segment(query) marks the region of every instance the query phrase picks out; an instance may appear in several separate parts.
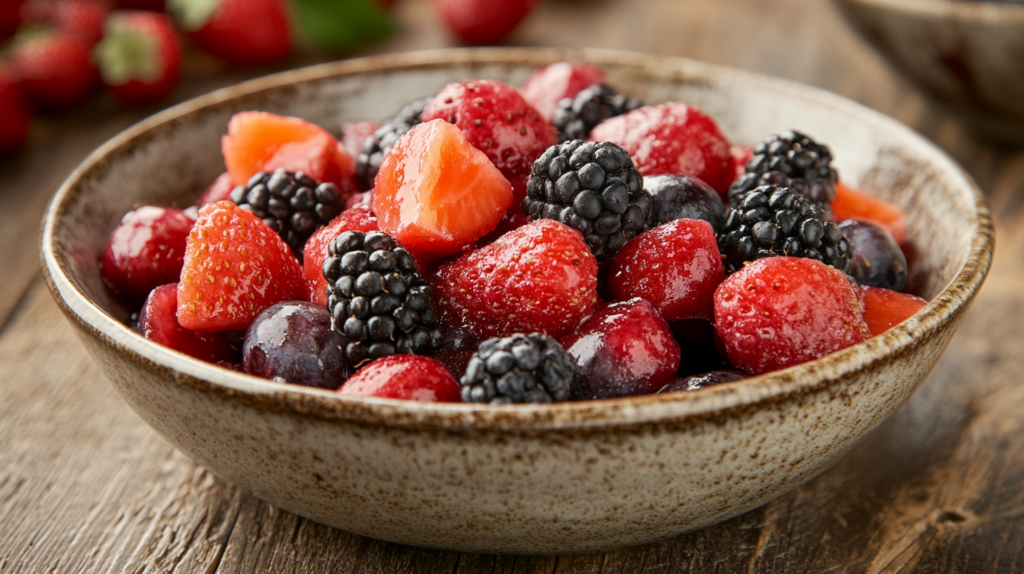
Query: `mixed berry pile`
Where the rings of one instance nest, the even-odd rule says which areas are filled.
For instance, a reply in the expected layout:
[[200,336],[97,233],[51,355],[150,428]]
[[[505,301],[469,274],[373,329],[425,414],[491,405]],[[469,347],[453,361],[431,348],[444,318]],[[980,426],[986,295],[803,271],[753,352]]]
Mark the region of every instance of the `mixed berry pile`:
[[141,206],[125,215],[103,254],[100,271],[110,288],[128,305],[139,309],[136,329],[146,338],[193,357],[274,381],[330,389],[346,394],[426,401],[500,403],[541,403],[692,391],[813,360],[875,336],[921,310],[926,301],[902,292],[907,281],[906,222],[900,208],[842,185],[828,146],[796,131],[770,135],[753,149],[731,145],[710,116],[681,102],[647,105],[612,90],[594,65],[565,62],[538,69],[519,91],[491,79],[451,83],[435,95],[415,100],[382,125],[366,122],[341,125],[341,137],[303,120],[256,111],[234,115],[221,142],[226,169],[192,209]]

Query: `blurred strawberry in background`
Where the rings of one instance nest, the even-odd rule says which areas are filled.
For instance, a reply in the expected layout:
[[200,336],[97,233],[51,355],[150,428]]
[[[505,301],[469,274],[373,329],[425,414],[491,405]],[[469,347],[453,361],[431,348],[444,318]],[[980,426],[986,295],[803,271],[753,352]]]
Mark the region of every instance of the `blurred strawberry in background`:
[[21,10],[22,0],[4,0],[0,2],[0,42],[4,41],[16,32],[21,22]]
[[105,4],[99,0],[29,0],[23,6],[22,15],[23,22],[33,24],[50,26],[79,38],[91,47],[102,39],[104,24],[107,16],[108,10]]
[[90,95],[97,84],[98,76],[90,55],[90,46],[78,37],[57,29],[20,33],[15,37],[11,61],[13,71],[20,81],[22,87],[35,107],[50,111],[60,111],[81,103]]
[[18,82],[8,66],[0,63],[0,154],[6,154],[18,151],[24,146],[28,136],[29,125],[31,120],[31,110]]
[[165,0],[114,0],[114,5],[117,9],[132,10],[164,11],[165,7]]
[[171,93],[179,81],[181,65],[181,50],[170,20],[166,15],[157,12],[128,10],[112,12],[107,21],[102,41],[95,47],[94,60],[98,63],[102,80],[112,94],[125,103],[134,104],[156,101]]
[[183,29],[194,44],[207,52],[224,60],[234,66],[245,66],[273,64],[287,57],[293,47],[286,11],[282,0],[167,0],[167,9],[174,17],[176,23]]
[[435,0],[435,5],[442,19],[449,29],[466,43],[479,45],[496,44],[512,32],[533,8],[536,0]]

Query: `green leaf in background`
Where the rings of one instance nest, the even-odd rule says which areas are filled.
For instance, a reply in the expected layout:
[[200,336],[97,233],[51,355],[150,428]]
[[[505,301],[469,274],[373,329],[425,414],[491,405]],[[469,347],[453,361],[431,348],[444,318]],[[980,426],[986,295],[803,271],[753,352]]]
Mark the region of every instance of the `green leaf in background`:
[[360,42],[379,39],[389,34],[392,29],[391,21],[385,9],[374,0],[291,0],[292,13],[299,33],[319,48],[334,52],[343,51]]

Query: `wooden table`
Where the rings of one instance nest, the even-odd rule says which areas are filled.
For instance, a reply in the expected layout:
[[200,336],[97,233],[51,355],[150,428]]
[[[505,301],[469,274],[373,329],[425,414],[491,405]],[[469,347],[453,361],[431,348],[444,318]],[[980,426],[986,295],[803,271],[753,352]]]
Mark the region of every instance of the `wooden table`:
[[[280,511],[189,461],[151,430],[123,403],[72,334],[42,282],[37,261],[38,224],[50,196],[71,168],[106,138],[161,107],[125,110],[102,98],[67,116],[38,124],[30,150],[20,158],[0,162],[0,512],[0,572],[147,572],[151,571],[256,572],[1006,572],[1024,571],[1024,355],[1024,153],[978,143],[891,71],[871,49],[847,30],[830,4],[811,0],[722,0],[686,3],[676,0],[550,0],[543,3],[509,41],[516,44],[608,47],[691,57],[786,77],[828,89],[887,113],[933,139],[972,173],[988,196],[997,219],[999,247],[988,282],[943,359],[910,402],[834,468],[786,496],[726,523],[649,546],[579,557],[494,557],[425,550],[362,538]],[[402,30],[387,42],[362,49],[357,55],[451,45],[427,0],[403,0],[396,11]],[[271,70],[231,72],[198,55],[191,55],[177,101]],[[288,67],[316,61],[314,54],[294,57]]]

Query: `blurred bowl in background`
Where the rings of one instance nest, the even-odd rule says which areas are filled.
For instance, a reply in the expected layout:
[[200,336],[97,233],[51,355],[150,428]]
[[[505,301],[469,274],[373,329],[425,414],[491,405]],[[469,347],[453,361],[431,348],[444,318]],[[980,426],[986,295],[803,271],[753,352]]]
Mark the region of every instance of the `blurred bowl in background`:
[[983,136],[1024,146],[1024,5],[1005,2],[953,0],[834,0],[847,21],[855,29],[885,57],[891,65],[962,119],[971,128]]

